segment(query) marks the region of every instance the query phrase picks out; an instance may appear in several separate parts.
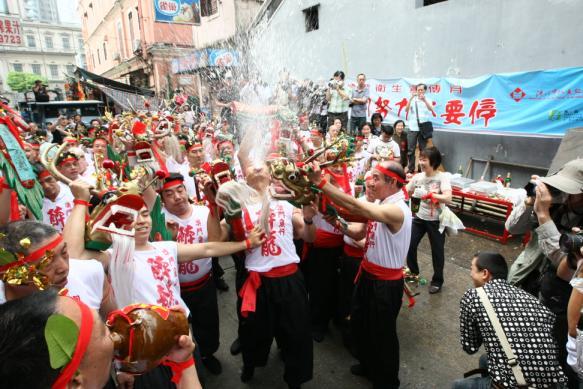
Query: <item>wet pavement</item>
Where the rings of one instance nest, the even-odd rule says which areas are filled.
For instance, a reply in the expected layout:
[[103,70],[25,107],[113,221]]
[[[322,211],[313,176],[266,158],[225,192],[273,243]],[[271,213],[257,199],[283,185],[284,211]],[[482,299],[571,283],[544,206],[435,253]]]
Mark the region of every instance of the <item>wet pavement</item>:
[[[404,302],[398,321],[398,330],[401,347],[400,379],[402,388],[449,388],[453,380],[463,377],[463,373],[477,367],[479,354],[467,355],[462,350],[459,341],[459,301],[464,292],[472,286],[469,271],[469,265],[472,255],[478,251],[500,251],[511,263],[521,251],[520,238],[512,238],[507,245],[466,233],[461,233],[456,236],[446,238],[445,283],[441,293],[429,296],[426,286],[420,288],[415,307],[409,309]],[[218,295],[221,326],[221,346],[216,355],[222,362],[224,372],[218,376],[205,375],[205,388],[246,388],[288,388],[283,381],[283,364],[274,343],[267,367],[257,368],[253,380],[245,384],[240,382],[239,376],[242,363],[241,356],[232,356],[228,349],[236,336],[237,318],[235,311],[234,272],[230,259],[223,259],[222,263],[226,270],[225,278],[232,290]],[[314,343],[314,378],[301,387],[306,389],[339,388],[372,388],[371,384],[365,379],[351,375],[348,368],[356,362],[343,346],[339,331],[332,324],[330,332],[322,343]],[[419,261],[422,275],[430,279],[432,270],[429,243],[425,237],[419,247]],[[485,228],[501,228],[497,224],[490,225],[485,221],[464,218],[464,224],[480,224]]]

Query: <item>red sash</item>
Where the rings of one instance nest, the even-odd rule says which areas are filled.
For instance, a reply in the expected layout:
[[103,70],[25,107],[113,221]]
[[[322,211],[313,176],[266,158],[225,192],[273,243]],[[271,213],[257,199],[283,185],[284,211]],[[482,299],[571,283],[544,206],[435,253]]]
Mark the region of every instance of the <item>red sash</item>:
[[262,272],[250,271],[247,278],[238,294],[242,299],[241,312],[242,316],[246,318],[250,312],[255,312],[256,308],[256,297],[257,290],[261,285],[261,276],[272,278],[279,278],[288,276],[296,273],[298,267],[296,263],[292,263],[287,265],[276,267],[266,272]]
[[361,276],[363,270],[370,275],[372,279],[385,281],[394,280],[399,280],[403,278],[403,268],[387,268],[373,263],[364,258],[361,262],[358,272],[353,283],[357,283]]
[[364,255],[364,249],[352,246],[346,243],[344,245],[344,254],[350,257],[359,258],[363,259]]
[[189,292],[193,292],[198,290],[205,286],[206,284],[209,280],[211,276],[212,272],[209,271],[206,275],[197,280],[189,282],[180,283],[181,294],[182,293]]

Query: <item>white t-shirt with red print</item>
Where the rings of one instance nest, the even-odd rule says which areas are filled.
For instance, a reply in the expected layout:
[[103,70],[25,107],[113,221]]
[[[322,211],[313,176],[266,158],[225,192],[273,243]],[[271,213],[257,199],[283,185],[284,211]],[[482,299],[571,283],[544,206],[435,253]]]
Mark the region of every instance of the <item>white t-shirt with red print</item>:
[[59,182],[60,191],[54,202],[45,197],[43,200],[42,212],[43,216],[43,223],[52,226],[60,232],[62,232],[64,225],[68,218],[72,210],[74,197],[71,192],[68,186]]
[[[293,229],[292,216],[295,208],[288,201],[271,200],[270,205],[270,214],[269,218],[270,232],[267,237],[267,241],[260,246],[246,252],[246,258],[245,265],[248,271],[267,272],[273,268],[287,265],[293,263],[299,263],[300,259],[297,255],[293,240]],[[258,203],[248,207],[245,211],[254,227],[258,225],[261,215],[262,204]],[[243,218],[247,219],[246,214]]]
[[[151,249],[143,251],[135,251],[134,256],[134,260],[133,303],[141,303],[157,305],[167,308],[178,305],[184,308],[188,317],[190,312],[187,306],[180,296],[180,288],[178,274],[177,243],[172,241],[162,241],[160,242],[150,242]],[[111,248],[108,251],[111,256]]]
[[[208,241],[208,237],[207,222],[209,214],[209,209],[204,206],[192,205],[192,212],[190,218],[182,219],[170,213],[164,207],[163,211],[167,221],[175,221],[178,225],[178,233],[176,238],[176,242],[185,244],[204,243]],[[194,261],[179,264],[179,279],[181,283],[197,281],[208,274],[212,268],[212,258],[203,258],[205,259],[193,260]]]

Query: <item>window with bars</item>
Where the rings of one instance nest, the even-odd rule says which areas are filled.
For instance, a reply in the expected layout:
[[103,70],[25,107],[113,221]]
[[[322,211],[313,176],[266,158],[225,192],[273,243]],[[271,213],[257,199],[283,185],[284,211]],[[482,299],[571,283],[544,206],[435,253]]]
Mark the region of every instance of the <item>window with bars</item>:
[[17,63],[15,63],[11,66],[13,66],[13,70],[16,72],[23,72],[23,64]]
[[305,19],[305,28],[306,32],[314,31],[319,29],[319,5],[316,5],[303,10],[304,15]]
[[28,47],[32,47],[32,48],[36,47],[36,41],[34,36],[32,35],[28,35],[26,36],[27,40],[27,43]]
[[52,79],[57,79],[59,75],[58,66],[59,65],[54,64],[50,64],[49,67],[49,72]]
[[215,15],[218,11],[218,0],[201,0],[200,3],[201,16],[203,17]]
[[41,75],[41,65],[39,64],[32,64],[31,67],[32,67],[32,71],[34,74]]
[[47,49],[52,49],[54,48],[53,37],[51,36],[45,36],[45,45]]
[[76,68],[75,65],[74,65],[68,64],[70,65],[66,65],[67,74],[71,75],[75,72]]
[[64,49],[69,49],[71,48],[70,41],[70,37],[68,36],[62,36],[62,44]]

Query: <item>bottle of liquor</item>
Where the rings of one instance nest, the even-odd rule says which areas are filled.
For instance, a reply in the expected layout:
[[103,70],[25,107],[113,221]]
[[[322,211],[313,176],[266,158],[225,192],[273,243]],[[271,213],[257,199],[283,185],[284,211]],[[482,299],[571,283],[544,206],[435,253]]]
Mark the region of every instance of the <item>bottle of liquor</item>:
[[512,173],[508,172],[506,178],[504,180],[504,186],[507,188],[509,188],[511,184],[511,174]]

